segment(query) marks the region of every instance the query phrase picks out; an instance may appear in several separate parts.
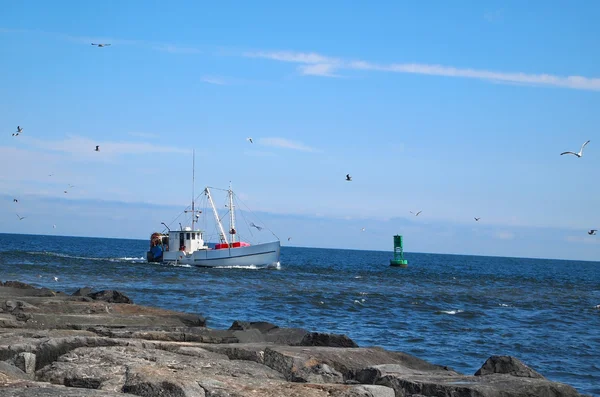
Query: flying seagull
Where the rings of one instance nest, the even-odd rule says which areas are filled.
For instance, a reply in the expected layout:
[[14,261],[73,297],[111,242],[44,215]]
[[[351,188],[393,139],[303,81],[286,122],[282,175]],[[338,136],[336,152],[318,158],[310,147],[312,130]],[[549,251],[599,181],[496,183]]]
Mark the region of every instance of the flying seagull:
[[366,230],[363,226],[363,228],[361,228],[361,232],[364,232]]
[[99,150],[100,152],[99,145],[96,145],[95,150],[96,151],[98,152]]
[[591,141],[589,140],[582,144],[580,151],[577,153],[571,152],[569,151],[561,153],[561,155],[567,154],[571,154],[576,156],[580,158],[583,154],[583,150],[586,145]]
[[475,221],[479,221],[480,219],[480,217],[474,217]]
[[14,202],[18,203],[18,199],[14,198],[13,201]]
[[98,43],[100,44],[91,43],[91,45],[99,47],[104,47],[109,46],[112,44],[108,44]]
[[21,220],[22,220],[26,218],[27,217],[22,217],[18,215],[20,214],[16,214],[20,221]]
[[260,231],[264,228],[259,226],[258,226],[253,223],[250,223],[251,228],[252,227],[254,227],[259,231]]
[[419,211],[415,213],[411,211],[409,212],[413,214],[416,216],[417,216],[423,211]]
[[12,136],[18,136],[23,130],[23,128],[19,126],[17,128],[17,132],[12,134]]
[[58,281],[58,277],[54,276],[54,281]]
[[596,235],[597,230],[596,229],[592,229],[588,231],[588,234],[591,235]]
[[288,237],[288,241],[292,240],[291,239],[291,237]]
[[347,173],[346,177],[346,181],[352,181],[352,178],[349,173],[348,175]]
[[253,143],[253,141],[251,137],[248,137],[247,140],[251,143]]

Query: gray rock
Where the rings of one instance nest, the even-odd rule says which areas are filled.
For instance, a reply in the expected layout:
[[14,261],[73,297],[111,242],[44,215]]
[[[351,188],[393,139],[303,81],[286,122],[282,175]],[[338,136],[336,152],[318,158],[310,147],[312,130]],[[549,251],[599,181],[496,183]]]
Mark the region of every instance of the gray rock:
[[[346,391],[339,396],[341,397],[395,397],[395,393],[393,389],[387,387],[375,385],[359,385],[361,386],[356,386]],[[417,396],[406,396],[409,397],[419,397]]]
[[389,387],[395,390],[396,395],[405,396],[409,395],[468,397],[474,396],[483,397],[526,397],[541,396],[564,397],[580,397],[579,393],[570,386],[544,379],[515,377],[507,374],[493,374],[485,376],[474,376],[458,375],[449,371],[447,375],[440,371],[429,373],[416,370],[412,370],[400,365],[401,366],[377,366],[372,368],[380,372],[374,378],[374,383]]
[[21,379],[26,380],[31,378],[27,374],[16,366],[15,366],[3,361],[0,361],[0,374],[4,375],[10,379]]
[[7,287],[19,289],[35,289],[37,288],[33,286],[19,281],[7,281],[2,284],[5,287]]
[[178,397],[202,397],[206,396],[205,390],[201,387],[191,374],[184,376],[165,368],[144,367],[132,367],[127,374],[125,383],[122,388],[123,392],[143,396]]
[[260,364],[264,364],[264,351],[266,347],[275,345],[267,343],[234,343],[232,344],[203,344],[202,347],[209,351],[226,355],[230,360],[239,360],[252,361]]
[[248,322],[236,320],[234,321],[229,330],[243,330],[256,329],[262,333],[266,333],[270,331],[279,327],[273,324],[266,322]]
[[317,346],[338,347],[355,348],[360,347],[355,342],[345,335],[332,334],[315,332],[312,332],[305,335],[299,344],[299,345],[304,346]]
[[36,355],[32,353],[28,352],[21,352],[14,358],[15,366],[17,367],[25,373],[29,375],[33,375],[36,369]]
[[366,384],[372,384],[377,375],[367,376],[370,372],[363,372],[373,366],[384,364],[398,364],[410,371],[418,370],[429,373],[438,372],[456,374],[456,372],[446,370],[439,366],[433,365],[408,354],[395,352],[390,352],[380,348],[343,348],[323,347],[279,346],[265,347],[264,358],[264,364],[282,373],[289,381],[308,381],[304,368],[308,367],[308,373],[318,364],[326,364],[342,374],[343,378],[337,381],[342,382],[355,379]]
[[85,288],[80,288],[71,295],[74,296],[86,296],[92,293],[93,293],[93,289],[90,287],[83,287]]
[[110,303],[118,303],[133,304],[133,301],[128,297],[122,293],[118,291],[112,290],[102,290],[104,291],[95,292],[87,294],[87,296],[95,300],[104,301]]
[[10,314],[0,313],[0,327],[3,328],[17,328],[21,327],[21,325],[16,319],[13,315]]
[[477,376],[484,376],[492,374],[507,374],[518,377],[535,378],[544,378],[542,375],[532,369],[516,358],[509,356],[490,356],[482,366],[474,375]]
[[300,343],[308,332],[307,330],[300,328],[275,328],[264,334],[265,338],[265,342],[282,345],[299,345]]
[[468,376],[404,353],[387,351],[378,347],[359,348],[348,336],[313,332],[300,328],[281,328],[266,322],[236,322],[227,330],[208,329],[202,316],[136,305],[132,303],[114,303],[110,300],[127,301],[110,290],[96,297],[104,300],[94,300],[86,296],[68,296],[43,289],[0,287],[0,327],[0,377],[0,396],[37,397],[61,396],[65,397],[110,396],[136,394],[141,396],[268,397],[450,397],[529,397],[536,396],[569,397],[580,396],[572,387],[547,380],[514,357],[490,357],[475,376]]
[[49,384],[41,382],[25,381],[19,382],[11,382],[0,385],[0,397],[124,397],[123,393],[117,392],[111,392],[91,389],[71,388]]

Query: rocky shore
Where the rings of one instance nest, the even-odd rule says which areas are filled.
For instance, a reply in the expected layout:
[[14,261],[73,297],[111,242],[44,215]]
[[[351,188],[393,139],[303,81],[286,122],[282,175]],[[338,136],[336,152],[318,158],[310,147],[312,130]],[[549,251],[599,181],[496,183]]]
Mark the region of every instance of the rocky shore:
[[0,396],[32,397],[43,396],[122,396],[126,395],[172,397],[394,397],[443,397],[582,396],[573,387],[547,379],[512,356],[491,356],[474,375],[459,373],[445,366],[435,365],[405,353],[388,351],[377,347],[360,347],[347,336],[314,332],[299,328],[281,328],[270,323],[235,321],[228,330],[209,329],[203,316],[136,305],[125,295],[116,291],[95,291],[85,288],[69,293],[34,287],[17,281],[6,281],[0,285]]

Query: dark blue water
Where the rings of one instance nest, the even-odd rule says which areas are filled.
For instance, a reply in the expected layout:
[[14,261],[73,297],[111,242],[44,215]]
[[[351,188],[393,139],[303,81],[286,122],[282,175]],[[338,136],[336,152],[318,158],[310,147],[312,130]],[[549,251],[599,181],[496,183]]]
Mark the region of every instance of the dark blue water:
[[490,355],[514,355],[551,380],[567,383],[584,393],[600,396],[600,309],[600,262],[590,262],[407,253],[409,268],[389,268],[390,252],[321,249],[282,247],[280,269],[208,269],[144,263],[148,241],[134,240],[0,234],[0,279],[21,281],[70,293],[83,286],[91,286],[97,289],[119,289],[138,303],[205,315],[210,328],[228,328],[234,320],[269,321],[280,326],[303,327],[310,330],[347,334],[361,346],[375,345],[412,354],[436,364],[447,365],[465,374],[473,374]]

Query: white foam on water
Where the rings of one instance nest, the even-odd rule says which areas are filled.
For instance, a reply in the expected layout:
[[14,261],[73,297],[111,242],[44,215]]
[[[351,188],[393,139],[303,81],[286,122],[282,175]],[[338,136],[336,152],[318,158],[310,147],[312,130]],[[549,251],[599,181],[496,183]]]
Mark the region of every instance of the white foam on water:
[[451,310],[449,311],[441,311],[441,313],[452,315],[454,315],[458,313],[462,313],[464,311],[462,310]]
[[28,254],[33,255],[41,255],[57,257],[62,258],[72,259],[87,260],[99,261],[122,262],[132,262],[137,263],[142,262],[146,262],[146,259],[143,257],[123,257],[119,258],[101,257],[89,257],[72,255],[45,251],[46,252],[27,252]]
[[183,264],[179,263],[172,261],[174,262],[163,262],[162,264],[166,265],[167,266],[179,267],[190,268],[193,266],[189,264]]
[[220,269],[241,269],[254,270],[258,270],[263,268],[265,267],[261,267],[254,265],[249,265],[247,266],[216,266],[213,268]]

